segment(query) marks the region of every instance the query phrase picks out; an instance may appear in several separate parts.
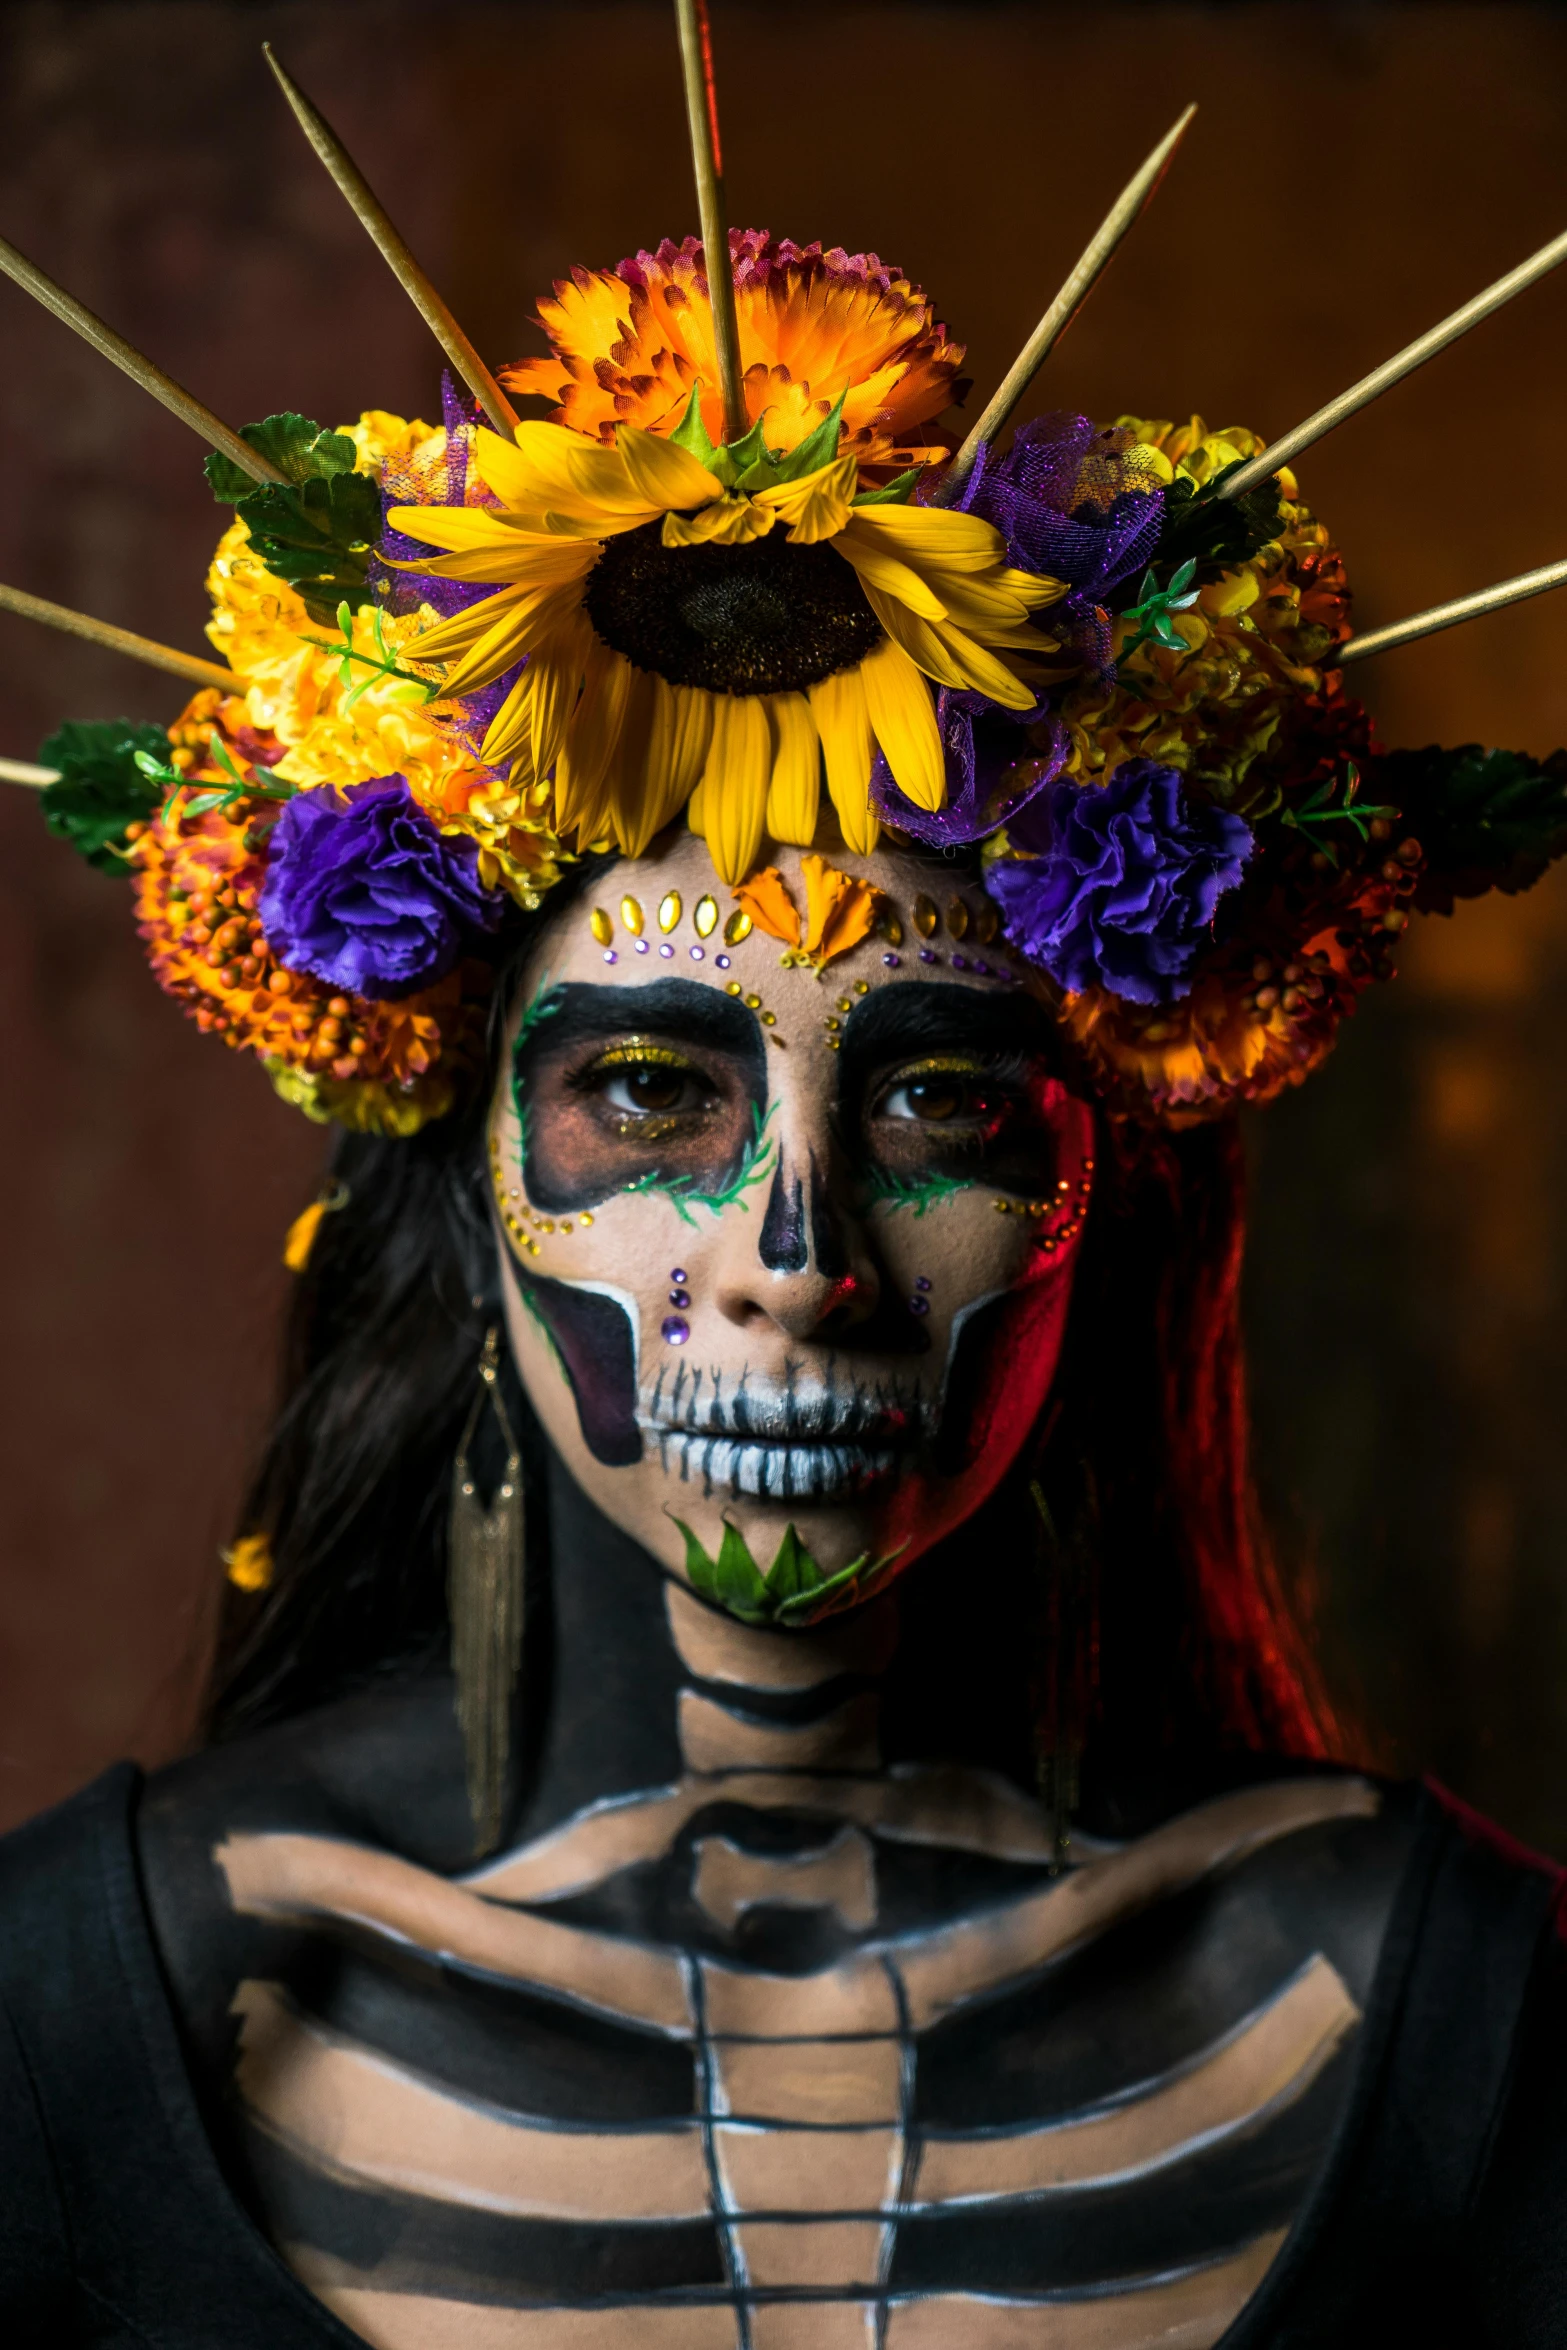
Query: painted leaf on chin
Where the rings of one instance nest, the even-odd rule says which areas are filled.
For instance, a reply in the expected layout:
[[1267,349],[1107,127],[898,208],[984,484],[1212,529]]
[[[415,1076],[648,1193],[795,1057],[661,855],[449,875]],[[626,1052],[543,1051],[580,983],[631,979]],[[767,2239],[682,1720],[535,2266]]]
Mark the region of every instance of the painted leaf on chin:
[[882,1586],[902,1550],[876,1558],[865,1552],[829,1578],[800,1539],[792,1522],[787,1526],[768,1575],[764,1578],[739,1528],[726,1521],[720,1551],[715,1561],[689,1526],[675,1518],[686,1545],[686,1573],[693,1592],[744,1622],[795,1629],[860,1604]]
[[900,1545],[897,1551],[876,1558],[865,1552],[831,1577],[823,1577],[809,1553],[802,1554],[816,1581],[792,1600],[779,1604],[776,1621],[787,1628],[813,1624],[866,1602],[886,1583],[905,1545]]

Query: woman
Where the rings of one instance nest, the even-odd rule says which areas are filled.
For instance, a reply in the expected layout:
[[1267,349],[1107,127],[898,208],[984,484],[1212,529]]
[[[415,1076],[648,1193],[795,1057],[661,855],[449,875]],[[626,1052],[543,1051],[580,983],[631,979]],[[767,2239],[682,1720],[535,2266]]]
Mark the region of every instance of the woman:
[[738,320],[715,317],[696,240],[576,278],[542,312],[556,355],[506,374],[556,415],[522,426],[482,368],[440,433],[375,414],[343,436],[274,417],[208,471],[240,511],[215,561],[213,638],[233,670],[154,745],[107,729],[56,738],[55,829],[129,866],[159,979],[311,1114],[351,1129],[289,1249],[300,1274],[285,1400],[241,1528],[208,1745],[145,1785],[123,1770],[12,1839],[3,1855],[0,2304],[22,2342],[793,2345],[1556,2343],[1567,2320],[1556,1876],[1439,1797],[1353,1770],[1273,1588],[1247,1482],[1237,1308],[1242,1216],[1232,1110],[1308,1073],[1415,907],[1540,870],[1563,830],[1555,771],[1498,754],[1384,756],[1340,681],[1349,621],[1337,554],[1250,434],[1046,418],[998,460],[936,428],[961,356],[918,291],[877,261],[745,235],[731,241]]

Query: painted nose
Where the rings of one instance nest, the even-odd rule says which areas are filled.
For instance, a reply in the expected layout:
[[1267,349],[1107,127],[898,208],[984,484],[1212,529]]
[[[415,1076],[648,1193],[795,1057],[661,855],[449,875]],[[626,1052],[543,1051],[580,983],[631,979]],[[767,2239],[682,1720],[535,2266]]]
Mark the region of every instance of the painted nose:
[[754,1255],[722,1301],[722,1309],[738,1322],[761,1316],[796,1338],[831,1338],[845,1334],[874,1315],[882,1292],[876,1265],[854,1220],[843,1215],[832,1197],[826,1174],[813,1151],[801,1165],[781,1157],[775,1171]]

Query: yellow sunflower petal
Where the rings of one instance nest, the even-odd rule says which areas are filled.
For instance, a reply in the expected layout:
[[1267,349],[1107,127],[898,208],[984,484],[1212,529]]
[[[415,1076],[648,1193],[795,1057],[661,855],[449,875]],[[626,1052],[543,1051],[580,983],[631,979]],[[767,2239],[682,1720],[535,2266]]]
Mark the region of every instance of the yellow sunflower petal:
[[722,878],[734,886],[755,864],[762,838],[772,756],[771,735],[763,699],[757,696],[720,695],[713,697],[713,730],[702,780],[705,834],[714,866]]
[[623,514],[638,508],[645,520],[656,512],[636,486],[619,449],[605,447],[559,425],[531,419],[518,425],[514,444],[481,427],[473,437],[473,462],[482,480],[511,510],[548,512],[588,520],[600,514]]
[[861,669],[856,668],[838,672],[809,689],[808,699],[822,744],[828,787],[846,845],[855,854],[868,854],[875,846],[881,827],[870,805],[869,791],[874,744]]
[[700,778],[705,763],[712,730],[714,697],[701,689],[674,685],[657,677],[642,792],[642,804],[636,826],[627,828],[637,843],[625,852],[637,857],[688,801]]
[[493,682],[515,661],[531,653],[559,628],[564,617],[577,608],[578,598],[575,586],[529,589],[447,675],[441,688],[444,698],[470,694]]
[[637,856],[646,837],[641,830],[645,804],[645,781],[656,700],[655,689],[660,682],[650,673],[627,664],[630,674],[613,750],[605,771],[606,814],[622,856]]
[[908,799],[923,810],[936,811],[946,803],[945,766],[932,686],[903,648],[888,637],[866,658],[860,668],[872,728],[896,783]]
[[842,456],[796,481],[756,493],[756,502],[773,509],[779,520],[790,525],[789,536],[792,543],[809,544],[840,534],[853,514],[852,500],[857,487],[858,469],[853,455]]
[[934,621],[945,617],[946,607],[932,587],[914,569],[877,542],[861,528],[861,516],[855,515],[833,541],[834,549],[853,565],[868,591],[875,589],[894,597],[923,618]]
[[886,632],[936,684],[981,691],[1004,706],[1020,710],[1031,707],[1038,697],[1033,688],[1023,684],[1004,663],[949,625],[928,622],[866,584],[867,598]]
[[[429,557],[390,560],[389,568],[478,583],[552,584],[583,577],[599,557],[598,537],[571,539],[512,530],[446,554]],[[616,526],[607,519],[603,527],[606,533]]]
[[807,848],[814,836],[819,804],[821,757],[819,739],[809,703],[801,693],[770,696],[769,707],[775,747],[766,811],[766,830],[774,840]]
[[667,439],[635,426],[623,425],[615,442],[632,486],[645,502],[663,512],[703,507],[722,496],[722,485],[696,458]]
[[526,789],[546,779],[559,754],[583,672],[589,632],[579,615],[572,614],[530,655],[526,669],[492,721],[482,747],[482,756],[494,767],[510,763],[509,779],[515,788]]
[[598,838],[604,826],[607,796],[605,778],[616,747],[632,679],[631,665],[595,637],[590,645],[584,667],[582,689],[556,767],[556,831],[577,833],[583,844]]
[[776,518],[773,511],[755,499],[727,494],[691,515],[666,513],[660,538],[667,548],[708,544],[732,545],[748,543],[771,532]]
[[531,590],[520,586],[511,586],[434,624],[411,641],[408,650],[421,661],[441,661],[466,653],[504,619]]

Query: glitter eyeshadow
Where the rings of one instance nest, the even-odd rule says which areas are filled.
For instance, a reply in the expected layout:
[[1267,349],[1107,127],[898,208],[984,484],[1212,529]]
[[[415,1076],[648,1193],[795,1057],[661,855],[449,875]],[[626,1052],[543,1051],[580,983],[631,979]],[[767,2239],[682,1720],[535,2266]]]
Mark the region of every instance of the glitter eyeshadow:
[[665,1342],[677,1346],[685,1344],[690,1334],[688,1323],[681,1316],[672,1314],[664,1319],[661,1326],[661,1335]]

